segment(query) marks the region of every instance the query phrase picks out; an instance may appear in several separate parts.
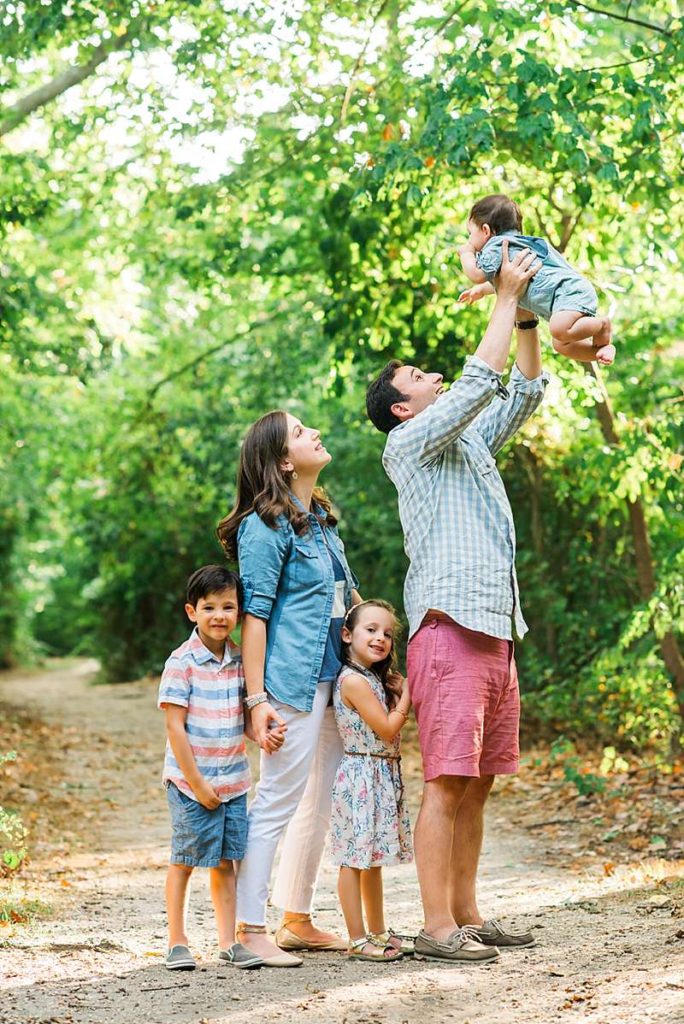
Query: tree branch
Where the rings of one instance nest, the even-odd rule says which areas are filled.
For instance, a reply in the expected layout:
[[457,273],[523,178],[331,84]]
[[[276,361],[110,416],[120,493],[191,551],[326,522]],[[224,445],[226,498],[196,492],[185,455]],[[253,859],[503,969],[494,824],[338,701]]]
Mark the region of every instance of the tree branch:
[[289,308],[282,308],[277,310],[269,316],[264,317],[249,324],[246,330],[239,333],[236,337],[224,340],[203,350],[196,356],[156,382],[148,391],[145,407],[147,409],[151,406],[156,395],[161,388],[194,368],[207,358],[216,354],[235,341],[247,336],[259,329],[272,323],[288,312]]
[[671,38],[673,37],[673,33],[662,26],[628,16],[605,10],[592,7],[577,0],[566,0],[566,3],[573,8],[586,10],[587,12],[614,19],[626,23],[637,25]]
[[351,72],[348,84],[345,93],[340,114],[340,123],[342,126],[345,122],[348,108],[354,88],[356,76],[362,64],[374,30],[379,20],[382,16],[388,5],[391,0],[382,0],[381,4],[372,20],[371,26],[361,50],[358,55]]
[[125,49],[135,36],[138,25],[131,27],[121,35],[115,36],[93,48],[85,63],[71,65],[48,82],[24,96],[11,106],[4,110],[4,116],[0,124],[0,136],[7,134],[33,113],[88,77],[113,53]]

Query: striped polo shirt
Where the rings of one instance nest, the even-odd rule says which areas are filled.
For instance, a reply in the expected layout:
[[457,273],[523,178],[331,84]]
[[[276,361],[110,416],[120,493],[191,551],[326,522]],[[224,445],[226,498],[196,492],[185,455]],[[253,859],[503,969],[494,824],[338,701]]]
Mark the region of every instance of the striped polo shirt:
[[[228,802],[249,790],[250,776],[245,748],[243,711],[244,677],[239,647],[228,641],[221,661],[205,646],[195,628],[188,640],[172,653],[165,664],[159,688],[158,708],[171,703],[188,709],[185,727],[192,752],[200,772],[213,787],[222,802]],[[165,785],[171,782],[192,800],[196,798],[178,766],[168,739],[162,778]]]

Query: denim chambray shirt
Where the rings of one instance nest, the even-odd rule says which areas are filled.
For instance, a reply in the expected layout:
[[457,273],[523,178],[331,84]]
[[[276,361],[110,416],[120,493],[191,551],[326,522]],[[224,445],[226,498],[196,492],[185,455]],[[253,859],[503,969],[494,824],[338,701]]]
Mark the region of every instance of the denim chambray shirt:
[[390,430],[383,456],[383,466],[397,489],[406,553],[410,561],[403,598],[412,638],[429,609],[441,610],[462,626],[503,640],[528,631],[521,612],[515,565],[515,531],[511,509],[494,456],[532,414],[542,400],[548,378],[545,373],[530,381],[514,366],[506,388],[501,375],[476,356],[468,358],[461,377],[429,407]]
[[353,590],[359,582],[350,570],[336,527],[325,527],[325,534],[315,515],[308,512],[310,529],[298,536],[286,516],[279,516],[276,529],[270,528],[254,511],[242,521],[238,533],[238,559],[244,590],[244,612],[266,621],[265,689],[276,699],[301,711],[311,711],[325,651],[335,592],[334,572],[326,541],[342,565],[345,575],[345,608],[351,607]]

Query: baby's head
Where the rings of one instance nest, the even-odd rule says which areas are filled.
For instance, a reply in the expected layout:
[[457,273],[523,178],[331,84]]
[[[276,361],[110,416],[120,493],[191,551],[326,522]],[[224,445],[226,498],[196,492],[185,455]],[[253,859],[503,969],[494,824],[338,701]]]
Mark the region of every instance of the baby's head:
[[352,607],[346,616],[342,632],[342,661],[348,664],[356,663],[375,672],[385,685],[389,673],[396,670],[395,638],[398,627],[396,613],[390,604],[383,600],[373,599],[359,603]]
[[491,237],[507,232],[522,232],[522,216],[519,206],[512,200],[502,194],[492,194],[478,201],[472,208],[468,216],[467,227],[470,242],[476,252],[480,251]]

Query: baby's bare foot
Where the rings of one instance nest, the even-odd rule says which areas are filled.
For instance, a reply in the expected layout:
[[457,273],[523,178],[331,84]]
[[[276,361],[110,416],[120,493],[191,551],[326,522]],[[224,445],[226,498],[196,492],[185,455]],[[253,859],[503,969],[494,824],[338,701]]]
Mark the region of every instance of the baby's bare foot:
[[606,317],[601,318],[602,325],[597,333],[593,336],[593,344],[595,348],[599,349],[610,344],[612,337],[612,324],[610,318]]
[[616,357],[616,348],[612,343],[604,345],[596,351],[596,361],[601,365],[611,365]]

